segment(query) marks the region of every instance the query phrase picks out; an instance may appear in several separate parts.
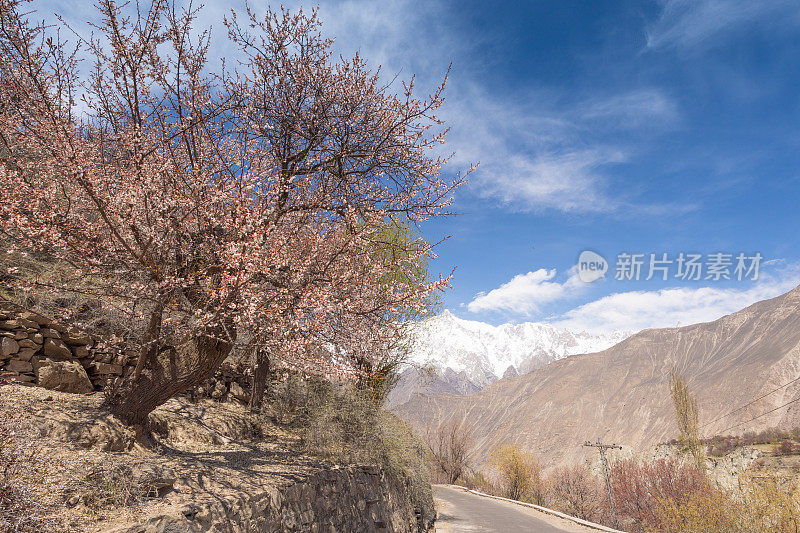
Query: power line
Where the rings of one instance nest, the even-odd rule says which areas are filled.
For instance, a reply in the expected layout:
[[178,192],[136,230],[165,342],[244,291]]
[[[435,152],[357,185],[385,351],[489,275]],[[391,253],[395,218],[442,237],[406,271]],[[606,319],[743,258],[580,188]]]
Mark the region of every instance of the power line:
[[794,399],[770,410],[764,413],[758,415],[748,420],[739,423],[729,427],[721,431],[720,434],[724,433],[724,432],[749,422],[778,410],[790,404],[800,400],[800,395]]
[[745,404],[733,410],[728,412],[701,426],[700,429],[702,429],[713,423],[722,419],[733,413],[740,411],[745,408],[762,399],[786,387],[799,380],[800,380],[800,375],[798,377],[787,383]]

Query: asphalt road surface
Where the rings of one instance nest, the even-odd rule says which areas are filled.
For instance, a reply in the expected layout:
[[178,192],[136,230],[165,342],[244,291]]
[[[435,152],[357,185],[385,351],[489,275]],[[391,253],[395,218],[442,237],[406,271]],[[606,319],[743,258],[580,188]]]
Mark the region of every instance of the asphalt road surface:
[[598,531],[552,515],[519,505],[473,494],[456,487],[440,485],[435,485],[434,492],[438,514],[436,525],[436,533],[485,532],[500,532],[505,533],[526,532],[543,533],[588,532],[598,533]]

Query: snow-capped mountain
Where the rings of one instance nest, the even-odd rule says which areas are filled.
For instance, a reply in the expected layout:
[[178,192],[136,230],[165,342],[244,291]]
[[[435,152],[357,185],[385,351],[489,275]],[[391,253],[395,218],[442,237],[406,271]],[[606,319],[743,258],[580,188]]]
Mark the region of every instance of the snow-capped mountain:
[[561,329],[545,323],[534,322],[494,326],[482,322],[459,319],[446,310],[441,314],[422,321],[414,330],[410,358],[415,364],[435,369],[435,376],[428,376],[413,367],[405,372],[390,399],[390,404],[402,403],[418,392],[453,392],[462,394],[476,391],[504,377],[511,377],[528,372],[569,355],[602,351],[630,336],[633,332],[615,331],[609,334],[598,335]]

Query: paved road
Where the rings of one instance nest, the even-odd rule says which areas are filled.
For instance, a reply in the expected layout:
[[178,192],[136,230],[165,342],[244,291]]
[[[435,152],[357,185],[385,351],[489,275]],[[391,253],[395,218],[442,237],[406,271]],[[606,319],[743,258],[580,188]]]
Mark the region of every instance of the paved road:
[[485,532],[497,532],[508,533],[523,532],[546,533],[581,532],[599,532],[566,520],[519,505],[476,495],[455,487],[435,485],[434,492],[439,517],[436,522],[436,533]]

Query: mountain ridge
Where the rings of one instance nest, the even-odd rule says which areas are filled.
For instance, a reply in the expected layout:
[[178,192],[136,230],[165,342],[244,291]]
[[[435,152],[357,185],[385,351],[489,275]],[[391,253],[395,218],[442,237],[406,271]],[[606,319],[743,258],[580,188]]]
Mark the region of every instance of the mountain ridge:
[[[535,453],[548,465],[565,464],[588,456],[581,443],[598,437],[639,449],[667,440],[677,434],[667,382],[669,370],[673,366],[686,377],[699,402],[702,425],[800,376],[800,291],[799,287],[783,295],[759,302],[714,321],[679,327],[644,330],[603,351],[570,356],[550,363],[522,376],[500,380],[471,395],[418,395],[395,410],[419,430],[456,418],[466,419],[476,427],[479,460],[483,460],[491,448],[502,442],[514,442]],[[708,435],[724,431],[728,426],[741,423],[732,433],[775,426],[800,424],[800,406],[794,404],[748,423],[748,419],[800,395],[800,381],[795,383],[709,425],[703,431]]]
[[573,354],[604,349],[627,337],[631,333],[618,331],[600,335],[561,329],[546,323],[532,322],[494,326],[481,322],[461,319],[446,310],[441,314],[421,321],[412,331],[412,344],[408,358],[412,365],[401,374],[399,383],[391,393],[388,404],[394,406],[409,400],[415,394],[422,392],[442,393],[447,392],[467,393],[479,390],[503,377],[525,373],[551,362]]

